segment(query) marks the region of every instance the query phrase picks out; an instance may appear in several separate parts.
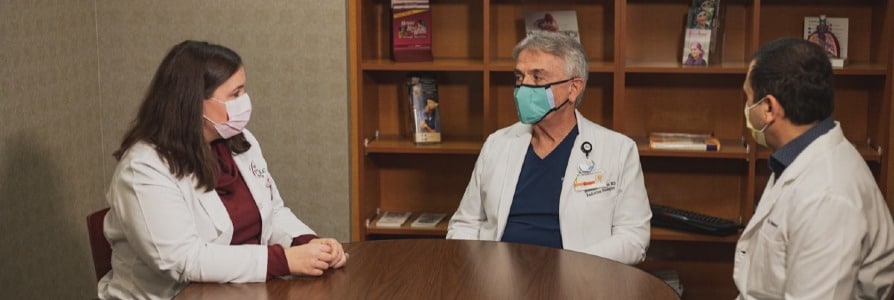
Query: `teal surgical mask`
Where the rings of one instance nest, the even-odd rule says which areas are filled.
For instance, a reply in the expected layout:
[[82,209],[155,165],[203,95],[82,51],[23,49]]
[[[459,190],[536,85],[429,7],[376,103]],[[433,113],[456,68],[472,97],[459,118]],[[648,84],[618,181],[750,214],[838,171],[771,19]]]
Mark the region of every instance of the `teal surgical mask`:
[[528,85],[522,84],[516,85],[514,92],[514,97],[517,108],[520,121],[525,124],[535,124],[542,120],[546,115],[554,111],[569,102],[568,98],[560,105],[556,107],[554,96],[550,87],[553,85],[560,84],[571,81],[573,78],[568,79],[542,85]]

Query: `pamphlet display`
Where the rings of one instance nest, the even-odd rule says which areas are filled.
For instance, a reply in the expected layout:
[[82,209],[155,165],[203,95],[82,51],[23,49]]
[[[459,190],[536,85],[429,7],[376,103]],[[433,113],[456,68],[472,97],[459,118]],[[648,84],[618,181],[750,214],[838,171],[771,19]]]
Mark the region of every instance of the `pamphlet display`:
[[848,49],[848,18],[828,18],[824,15],[809,17],[804,17],[804,39],[815,43],[823,48],[827,54],[833,67],[837,68],[841,68],[847,63]]
[[717,43],[718,43],[720,5],[718,0],[692,0],[687,19],[687,23],[685,27],[682,64],[688,66],[706,66],[710,65],[712,59],[719,59]]
[[406,84],[409,111],[407,115],[408,117],[406,122],[409,128],[409,133],[415,143],[436,143],[441,142],[441,126],[440,111],[439,107],[440,103],[437,86],[437,81],[433,74],[415,73],[407,75]]
[[392,16],[392,60],[401,62],[422,61],[429,61],[433,60],[432,51],[432,15],[430,6],[428,0],[392,0],[391,4]]

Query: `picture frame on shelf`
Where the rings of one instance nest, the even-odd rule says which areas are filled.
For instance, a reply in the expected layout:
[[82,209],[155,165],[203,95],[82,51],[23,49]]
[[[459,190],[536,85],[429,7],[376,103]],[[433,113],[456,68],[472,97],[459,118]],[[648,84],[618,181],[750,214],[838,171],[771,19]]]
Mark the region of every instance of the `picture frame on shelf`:
[[530,35],[535,32],[539,32],[546,31],[563,33],[574,38],[580,43],[580,35],[576,11],[572,10],[558,10],[556,11],[528,11],[524,13],[524,18],[526,35]]
[[849,22],[848,18],[834,17],[826,17],[826,15],[812,16],[804,17],[804,39],[812,42],[818,45],[824,49],[828,55],[833,68],[842,68],[846,65],[848,56],[848,32]]

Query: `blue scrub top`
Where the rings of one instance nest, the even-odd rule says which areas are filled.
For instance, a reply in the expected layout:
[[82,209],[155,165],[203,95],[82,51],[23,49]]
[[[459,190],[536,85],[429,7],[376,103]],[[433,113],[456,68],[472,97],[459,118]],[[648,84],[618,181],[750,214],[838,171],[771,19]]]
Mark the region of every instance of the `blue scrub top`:
[[562,249],[563,247],[559,221],[559,204],[564,176],[572,149],[578,133],[578,129],[576,125],[557,147],[543,159],[539,158],[533,150],[533,146],[529,145],[518,181],[504,232],[500,241],[530,244]]

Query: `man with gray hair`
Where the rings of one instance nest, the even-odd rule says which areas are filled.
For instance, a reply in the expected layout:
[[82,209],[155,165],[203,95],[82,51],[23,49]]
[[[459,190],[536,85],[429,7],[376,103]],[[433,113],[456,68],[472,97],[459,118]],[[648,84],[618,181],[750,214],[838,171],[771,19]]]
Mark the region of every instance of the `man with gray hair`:
[[544,32],[531,34],[514,48],[516,86],[514,96],[520,122],[499,130],[489,136],[482,149],[459,207],[449,223],[447,239],[489,240],[530,244],[577,251],[608,258],[626,264],[635,264],[643,261],[649,241],[651,212],[646,192],[636,144],[629,138],[585,119],[576,108],[581,102],[588,77],[587,59],[583,49],[576,40],[561,33]]

